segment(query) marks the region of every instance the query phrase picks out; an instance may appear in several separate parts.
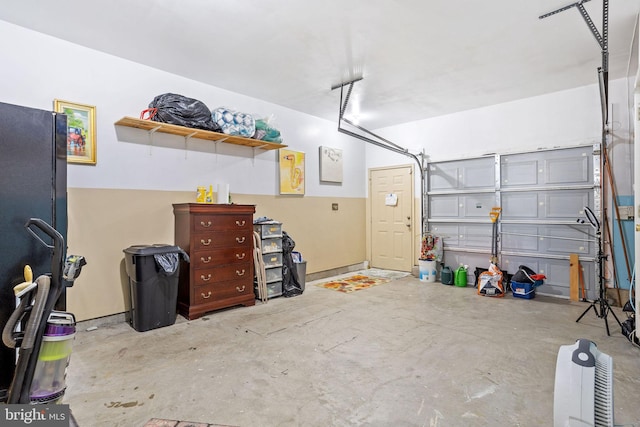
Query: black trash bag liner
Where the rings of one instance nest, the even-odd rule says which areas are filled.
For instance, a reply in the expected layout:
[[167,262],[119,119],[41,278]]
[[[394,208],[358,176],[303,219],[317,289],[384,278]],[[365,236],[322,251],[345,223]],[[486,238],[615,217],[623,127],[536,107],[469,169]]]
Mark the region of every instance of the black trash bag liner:
[[183,250],[181,248],[177,248],[178,252],[173,252],[157,254],[154,254],[154,259],[157,265],[162,268],[162,272],[163,270],[166,275],[173,275],[177,270],[179,266],[180,256],[182,256],[186,262],[189,262],[189,257],[187,253]]
[[214,122],[209,109],[203,102],[177,94],[169,93],[157,95],[149,105],[149,108],[156,108],[157,112],[151,117],[151,120],[159,122],[206,130],[211,131],[220,132],[221,128]]
[[299,295],[304,292],[300,283],[297,271],[292,255],[295,244],[294,240],[283,230],[282,235],[283,263],[283,297],[291,297]]
[[512,280],[519,283],[532,284],[536,281],[529,277],[536,274],[532,269],[524,265],[520,265],[518,271],[512,276]]

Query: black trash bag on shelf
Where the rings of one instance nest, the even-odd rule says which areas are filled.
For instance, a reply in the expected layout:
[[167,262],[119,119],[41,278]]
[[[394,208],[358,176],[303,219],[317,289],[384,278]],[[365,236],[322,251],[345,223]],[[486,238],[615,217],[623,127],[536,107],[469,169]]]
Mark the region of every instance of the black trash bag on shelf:
[[299,295],[303,293],[303,290],[299,280],[296,266],[295,266],[292,254],[295,244],[294,240],[283,230],[282,235],[283,265],[283,297],[291,297]]
[[151,116],[151,120],[159,122],[206,130],[211,131],[220,132],[220,127],[214,122],[209,109],[203,102],[177,94],[169,93],[157,95],[149,105],[149,109],[158,109]]

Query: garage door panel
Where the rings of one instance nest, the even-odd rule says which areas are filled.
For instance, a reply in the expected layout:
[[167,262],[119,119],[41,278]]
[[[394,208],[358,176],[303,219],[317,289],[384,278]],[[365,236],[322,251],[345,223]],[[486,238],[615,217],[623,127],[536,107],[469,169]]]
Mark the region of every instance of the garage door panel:
[[432,195],[429,199],[429,209],[432,219],[436,220],[445,218],[448,219],[454,218],[465,219],[478,219],[487,220],[492,207],[496,205],[494,193],[479,193],[477,194],[439,195]]
[[486,157],[482,158],[445,162],[433,163],[429,165],[429,190],[432,191],[493,189],[495,186],[495,157]]
[[459,246],[461,247],[479,249],[486,249],[490,250],[492,245],[491,244],[492,229],[491,224],[465,224],[460,227]]
[[579,190],[571,190],[543,192],[544,200],[543,204],[544,208],[541,217],[547,219],[570,220],[575,220],[584,216],[584,206],[593,206],[593,189],[581,189]]
[[458,176],[459,176],[457,163],[452,162],[432,164],[429,167],[429,187],[430,191],[443,191],[457,189],[458,187]]
[[515,219],[574,221],[584,217],[584,207],[593,205],[593,189],[575,189],[571,190],[504,192],[501,194],[502,204],[502,212],[501,216],[502,220]]
[[568,158],[552,159],[545,160],[545,184],[557,184],[561,185],[576,184],[589,184],[589,163],[586,157],[566,157]]
[[480,194],[469,194],[461,196],[461,205],[463,214],[465,218],[475,218],[488,219],[491,209],[496,205],[494,193],[488,194],[482,193]]
[[573,253],[584,255],[592,254],[595,250],[594,246],[593,237],[588,234],[584,226],[576,224],[575,226],[561,225],[546,225],[542,224],[536,225],[508,224],[502,224],[501,231],[501,250],[509,252],[518,252],[518,251],[551,255],[567,255]]
[[531,193],[519,192],[517,193],[506,193],[502,194],[502,210],[501,215],[502,219],[533,219],[538,217],[538,194],[534,192]]
[[523,161],[509,160],[511,161],[504,160],[501,165],[501,182],[503,187],[528,186],[536,186],[538,183],[538,161],[534,159],[521,160]]
[[432,218],[455,218],[459,217],[459,197],[456,195],[434,195],[429,198],[429,208]]
[[433,234],[442,238],[443,244],[445,248],[450,247],[459,247],[459,234],[458,225],[454,224],[444,224],[430,223],[430,229]]
[[[461,189],[491,188],[495,186],[495,173],[493,172],[495,168],[495,160],[494,156],[489,158],[477,159],[464,164],[460,169],[462,173]],[[486,172],[491,172],[490,174]]]
[[584,226],[552,225],[539,227],[540,235],[549,237],[541,237],[542,244],[541,248],[545,251],[551,254],[557,254],[561,255],[575,253],[583,255],[591,254],[595,252],[594,244],[591,240],[593,237],[587,234]]
[[539,252],[538,226],[524,226],[523,225],[515,226],[511,224],[502,224],[501,244],[502,250],[509,251]]
[[433,234],[442,238],[445,251],[449,248],[465,248],[486,250],[488,253],[491,249],[491,239],[492,231],[491,224],[443,224],[431,223],[429,228]]
[[501,180],[502,188],[521,186],[551,186],[589,185],[593,184],[592,155],[593,147],[576,147],[564,149],[548,150],[526,153],[513,154],[501,156]]

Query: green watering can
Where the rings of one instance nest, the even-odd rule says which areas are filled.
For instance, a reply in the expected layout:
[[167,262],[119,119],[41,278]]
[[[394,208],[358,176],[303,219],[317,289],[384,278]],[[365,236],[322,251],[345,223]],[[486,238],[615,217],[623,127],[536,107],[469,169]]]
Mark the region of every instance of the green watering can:
[[462,287],[466,287],[467,285],[467,267],[462,265],[455,271],[454,276],[454,282],[455,286]]

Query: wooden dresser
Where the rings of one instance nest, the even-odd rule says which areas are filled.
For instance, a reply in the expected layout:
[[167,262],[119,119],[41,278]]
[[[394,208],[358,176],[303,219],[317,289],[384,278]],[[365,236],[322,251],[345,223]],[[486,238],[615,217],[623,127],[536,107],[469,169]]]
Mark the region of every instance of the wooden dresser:
[[178,295],[178,312],[189,319],[195,319],[211,311],[236,305],[250,306],[255,304],[255,297],[253,287],[253,215],[255,211],[255,205],[215,204],[186,203],[173,205],[175,221],[175,244],[187,252],[190,258],[190,263],[181,262]]

